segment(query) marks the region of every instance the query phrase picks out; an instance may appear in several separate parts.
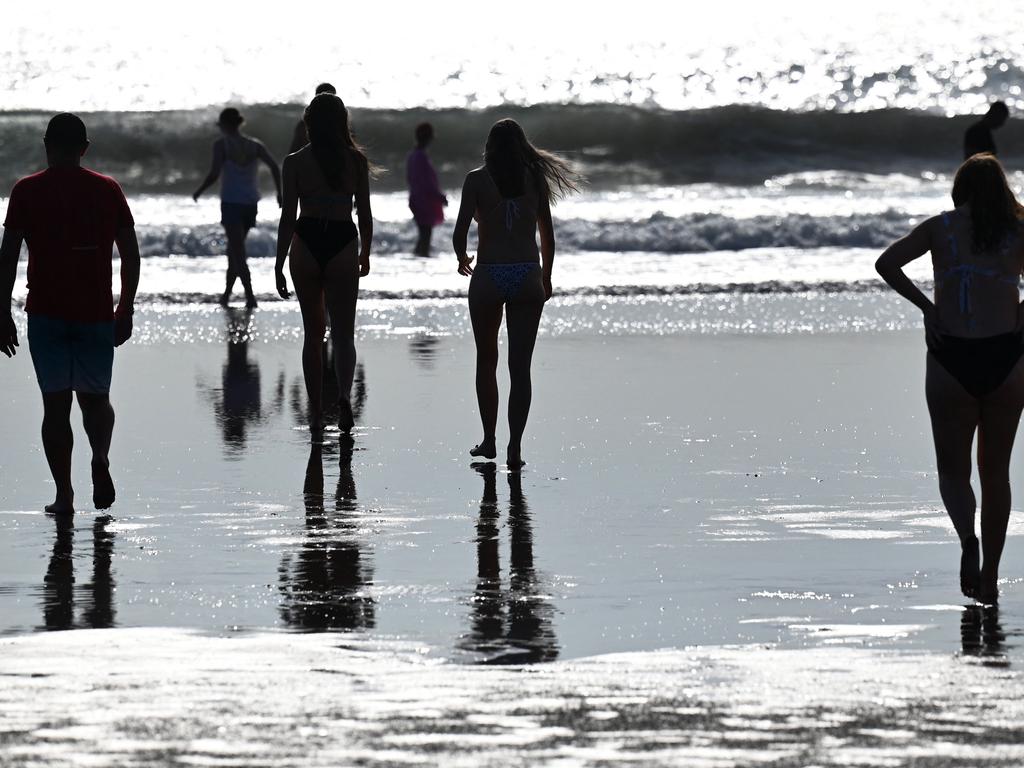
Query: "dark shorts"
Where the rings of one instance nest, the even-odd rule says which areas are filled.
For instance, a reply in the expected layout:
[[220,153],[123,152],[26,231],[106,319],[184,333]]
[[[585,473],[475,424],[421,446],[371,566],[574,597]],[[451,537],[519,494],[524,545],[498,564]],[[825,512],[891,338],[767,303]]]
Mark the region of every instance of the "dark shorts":
[[114,350],[114,322],[77,322],[31,313],[28,317],[28,339],[30,352],[40,389],[44,394],[68,390],[93,394],[108,394],[111,385]]
[[221,222],[225,227],[238,226],[240,225],[247,230],[256,226],[257,206],[254,204],[245,204],[221,202]]

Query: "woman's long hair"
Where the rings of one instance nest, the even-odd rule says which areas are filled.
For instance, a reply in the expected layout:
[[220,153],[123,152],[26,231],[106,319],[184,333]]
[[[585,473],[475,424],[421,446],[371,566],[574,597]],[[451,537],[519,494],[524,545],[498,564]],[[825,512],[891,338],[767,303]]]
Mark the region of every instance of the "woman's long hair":
[[328,184],[332,189],[339,190],[345,186],[346,171],[352,162],[352,153],[366,162],[366,155],[362,148],[354,139],[350,129],[348,111],[340,97],[329,93],[317,94],[304,111],[303,118],[313,154]]
[[1024,218],[1024,209],[1015,197],[1007,181],[1003,168],[994,155],[987,153],[979,153],[968,158],[959,168],[955,176],[952,192],[953,203],[957,206],[965,205],[969,207],[974,250],[980,252],[989,252],[999,248]]
[[503,197],[516,197],[524,193],[525,171],[529,172],[537,185],[547,197],[549,203],[579,190],[582,178],[570,163],[559,156],[536,147],[530,142],[521,126],[513,119],[501,119],[493,125],[488,135],[484,155],[485,165]]

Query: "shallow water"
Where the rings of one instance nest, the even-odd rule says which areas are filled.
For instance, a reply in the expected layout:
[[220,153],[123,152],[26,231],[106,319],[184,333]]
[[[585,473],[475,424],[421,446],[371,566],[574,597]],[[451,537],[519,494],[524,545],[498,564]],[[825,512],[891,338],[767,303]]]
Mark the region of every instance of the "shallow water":
[[[119,416],[113,458],[121,493],[110,520],[86,512],[65,530],[38,513],[50,486],[35,434],[39,408],[26,355],[15,359],[7,392],[10,433],[31,436],[23,452],[7,441],[0,461],[7,476],[0,513],[0,629],[7,634],[73,627],[178,626],[221,632],[236,629],[344,630],[423,643],[439,656],[484,660],[541,660],[699,644],[766,642],[785,647],[836,644],[956,651],[964,611],[955,588],[956,547],[937,499],[922,397],[917,333],[904,332],[809,335],[712,333],[657,336],[593,333],[582,324],[542,339],[535,363],[535,392],[526,471],[518,477],[492,464],[473,468],[465,450],[477,440],[470,339],[438,329],[397,327],[361,341],[356,393],[358,429],[351,446],[334,436],[310,450],[296,340],[260,329],[297,321],[287,309],[261,310],[250,320],[251,341],[228,343],[223,312],[187,306],[172,313],[140,312],[140,341],[119,352],[113,397]],[[1015,654],[1019,526],[1008,544],[1003,623],[1006,654]],[[80,503],[88,501],[84,442],[77,451]],[[220,337],[180,329],[220,322]],[[567,309],[552,306],[549,329]],[[809,299],[792,295],[789,313]]]

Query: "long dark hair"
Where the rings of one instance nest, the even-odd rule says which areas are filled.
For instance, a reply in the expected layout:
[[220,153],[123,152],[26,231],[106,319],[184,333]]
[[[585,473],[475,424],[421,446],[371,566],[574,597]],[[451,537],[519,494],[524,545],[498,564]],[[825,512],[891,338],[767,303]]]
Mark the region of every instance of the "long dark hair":
[[493,125],[488,135],[484,155],[485,165],[503,197],[516,197],[524,193],[525,171],[529,171],[535,183],[547,197],[549,203],[579,190],[583,178],[569,162],[554,154],[536,147],[529,141],[522,127],[513,119],[501,119]]
[[1015,197],[1007,181],[1003,168],[995,156],[989,153],[979,153],[968,158],[959,168],[955,176],[952,192],[953,201],[956,206],[969,205],[973,244],[976,251],[983,252],[995,250],[1001,246],[1009,234],[1015,230],[1024,216],[1024,209]]
[[338,96],[325,92],[315,96],[304,111],[303,117],[313,154],[329,186],[336,190],[344,188],[346,171],[350,166],[353,154],[366,163],[366,154],[353,138],[350,128],[348,111],[343,102]]

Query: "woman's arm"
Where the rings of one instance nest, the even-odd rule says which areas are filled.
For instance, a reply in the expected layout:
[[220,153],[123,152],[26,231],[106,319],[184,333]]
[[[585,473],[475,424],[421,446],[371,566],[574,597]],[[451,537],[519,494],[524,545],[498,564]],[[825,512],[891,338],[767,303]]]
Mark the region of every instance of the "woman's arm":
[[200,195],[209,187],[215,183],[220,174],[224,159],[224,152],[222,140],[214,141],[210,171],[203,181],[193,194],[193,200],[197,201]]
[[459,211],[452,237],[453,248],[458,260],[458,273],[469,277],[474,272],[471,263],[474,259],[468,255],[467,250],[468,232],[477,206],[474,176],[472,172],[466,176],[462,191]]
[[553,293],[552,280],[553,261],[555,254],[555,239],[548,191],[546,185],[541,188],[541,192],[538,209],[538,228],[540,235],[540,248],[542,260],[542,273],[546,299],[550,299]]
[[357,165],[357,181],[355,199],[360,245],[360,276],[366,276],[370,271],[370,256],[373,232],[373,224],[370,204],[369,181],[369,165],[367,159],[360,155]]
[[935,304],[907,276],[903,270],[905,265],[927,253],[931,247],[929,228],[931,220],[927,220],[913,229],[910,233],[889,246],[876,261],[875,268],[884,281],[898,293],[919,308],[924,316],[926,332],[933,341],[937,341],[937,335],[940,331]]
[[284,273],[284,265],[293,236],[297,210],[298,196],[294,165],[294,157],[290,155],[283,161],[283,198],[278,231],[275,276],[278,293],[284,299],[290,298],[286,279]]

